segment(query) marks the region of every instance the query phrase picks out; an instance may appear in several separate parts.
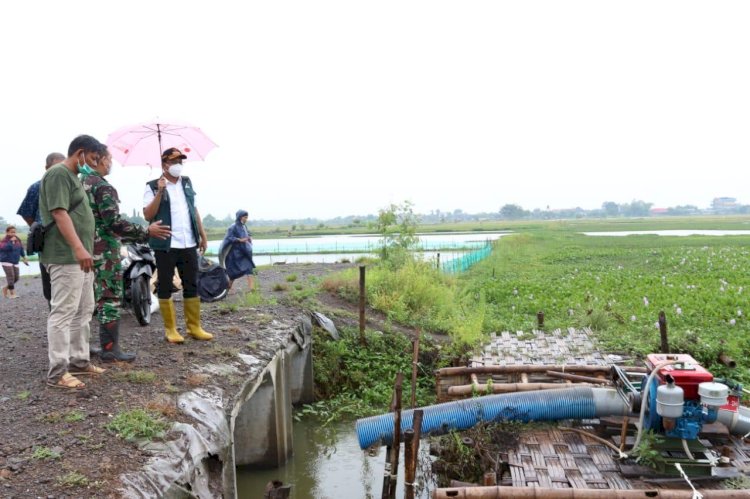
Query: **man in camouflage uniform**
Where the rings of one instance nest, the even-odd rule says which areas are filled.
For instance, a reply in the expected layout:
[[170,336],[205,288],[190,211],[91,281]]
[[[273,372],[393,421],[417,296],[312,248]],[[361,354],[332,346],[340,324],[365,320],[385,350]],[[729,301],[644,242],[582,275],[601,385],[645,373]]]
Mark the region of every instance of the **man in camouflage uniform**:
[[149,237],[164,239],[170,235],[169,227],[161,225],[161,221],[156,221],[146,228],[122,218],[119,209],[119,199],[116,189],[103,178],[110,173],[112,165],[111,154],[104,148],[100,153],[100,160],[96,167],[81,173],[81,181],[88,196],[95,220],[95,232],[93,260],[96,274],[94,287],[97,317],[100,324],[101,359],[106,362],[119,361],[132,362],[135,358],[135,354],[121,351],[119,345],[120,301],[123,294],[123,285],[120,252],[120,239],[125,238],[139,242],[147,242]]

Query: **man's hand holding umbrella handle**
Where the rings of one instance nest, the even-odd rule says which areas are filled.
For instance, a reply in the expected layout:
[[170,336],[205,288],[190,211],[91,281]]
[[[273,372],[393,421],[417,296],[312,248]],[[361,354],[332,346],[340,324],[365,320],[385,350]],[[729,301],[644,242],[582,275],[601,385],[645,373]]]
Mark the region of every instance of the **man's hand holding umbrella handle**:
[[162,175],[159,179],[157,184],[158,192],[163,192],[166,187],[167,183],[167,181],[164,175]]
[[159,239],[165,239],[171,236],[170,226],[166,225],[162,225],[162,221],[158,220],[148,226],[147,231],[149,236]]

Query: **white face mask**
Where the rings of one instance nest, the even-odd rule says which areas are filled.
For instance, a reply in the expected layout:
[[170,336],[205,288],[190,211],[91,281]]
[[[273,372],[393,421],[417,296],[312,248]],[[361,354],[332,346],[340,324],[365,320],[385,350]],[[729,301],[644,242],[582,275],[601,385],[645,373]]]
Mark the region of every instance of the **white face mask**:
[[180,177],[183,168],[183,164],[174,164],[169,166],[168,171],[171,176],[176,177]]

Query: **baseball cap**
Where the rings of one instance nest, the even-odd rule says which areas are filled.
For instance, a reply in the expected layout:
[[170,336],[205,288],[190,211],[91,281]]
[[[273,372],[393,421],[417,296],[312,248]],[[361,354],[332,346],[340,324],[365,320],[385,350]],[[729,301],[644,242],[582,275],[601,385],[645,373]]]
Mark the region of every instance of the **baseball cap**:
[[167,149],[162,153],[161,157],[162,161],[165,161],[177,159],[183,159],[181,160],[187,159],[187,156],[182,153],[179,149],[173,147]]

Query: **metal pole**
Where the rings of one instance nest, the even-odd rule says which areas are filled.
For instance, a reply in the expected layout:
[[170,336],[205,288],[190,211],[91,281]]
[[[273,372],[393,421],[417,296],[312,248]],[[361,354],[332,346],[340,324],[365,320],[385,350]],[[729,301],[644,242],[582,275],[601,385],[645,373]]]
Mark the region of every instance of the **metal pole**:
[[661,339],[661,353],[669,353],[669,349],[667,331],[667,324],[666,317],[664,311],[660,311],[658,321]]
[[365,284],[366,266],[359,266],[359,321],[360,343],[362,345],[366,344],[365,333]]
[[417,335],[415,340],[413,340],[413,358],[412,365],[411,388],[411,407],[414,408],[416,407],[416,400],[417,378],[418,361],[419,351],[419,346],[421,331],[420,329],[417,329]]

